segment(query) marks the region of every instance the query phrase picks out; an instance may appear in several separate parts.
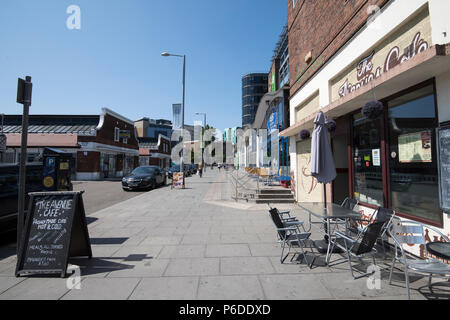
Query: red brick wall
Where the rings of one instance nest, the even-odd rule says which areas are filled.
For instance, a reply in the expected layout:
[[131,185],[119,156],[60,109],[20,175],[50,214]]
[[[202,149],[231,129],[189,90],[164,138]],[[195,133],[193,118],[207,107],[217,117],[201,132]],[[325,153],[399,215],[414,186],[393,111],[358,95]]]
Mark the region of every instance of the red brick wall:
[[85,157],[84,152],[77,152],[77,172],[100,172],[100,153],[98,152],[87,152],[87,154]]
[[[97,134],[95,141],[99,143],[107,144],[126,148],[139,149],[137,140],[135,136],[134,123],[133,125],[116,118],[108,114],[106,114],[104,119],[104,123],[101,130]],[[127,138],[127,144],[124,144],[120,138],[119,142],[114,142],[114,134],[115,126],[122,130],[129,130],[131,134],[131,138]],[[81,138],[80,141],[84,141]]]
[[[365,25],[369,17],[367,13],[368,7],[375,4],[382,8],[391,0],[299,0],[294,8],[292,8],[292,0],[288,0],[288,21],[289,39],[290,73],[291,97],[345,44],[359,29]],[[304,57],[311,51],[312,53],[312,60],[307,64]]]

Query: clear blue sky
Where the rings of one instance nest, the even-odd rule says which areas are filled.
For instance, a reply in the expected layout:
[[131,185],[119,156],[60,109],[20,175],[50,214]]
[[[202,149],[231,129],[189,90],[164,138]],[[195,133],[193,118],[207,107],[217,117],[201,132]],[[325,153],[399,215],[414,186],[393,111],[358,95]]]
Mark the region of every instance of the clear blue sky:
[[[22,106],[16,103],[17,78],[31,75],[33,83],[33,101],[29,114],[99,114],[102,107],[107,107],[133,120],[144,117],[172,119],[172,103],[181,102],[182,85],[182,58],[160,57],[162,51],[187,55],[185,123],[190,124],[204,117],[194,116],[194,112],[206,112],[208,123],[220,129],[241,125],[241,75],[252,72],[269,71],[274,47],[287,20],[287,0],[69,0],[0,0],[0,113],[13,114],[22,113]],[[81,30],[70,30],[66,27],[67,7],[74,4],[81,8]]]

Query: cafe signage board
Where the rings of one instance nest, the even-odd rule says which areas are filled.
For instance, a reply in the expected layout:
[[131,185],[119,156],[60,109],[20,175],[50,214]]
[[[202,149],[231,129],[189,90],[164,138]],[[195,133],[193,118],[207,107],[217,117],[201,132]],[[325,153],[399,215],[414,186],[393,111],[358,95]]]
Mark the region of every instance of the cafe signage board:
[[32,274],[60,274],[61,277],[65,277],[68,264],[68,258],[85,256],[91,258],[92,254],[86,219],[82,197],[82,191],[76,192],[48,192],[30,193],[29,211],[27,217],[19,247],[17,264],[15,272],[16,276]]
[[182,172],[174,172],[172,176],[173,177],[172,182],[172,188],[178,188],[176,187],[182,188],[184,184],[184,173]]
[[361,52],[360,58],[354,63],[347,68],[331,81],[331,98],[333,102],[350,94],[364,86],[370,86],[371,82],[378,78],[395,67],[407,61],[420,54],[429,48],[432,42],[431,31],[431,23],[428,9],[424,9],[405,24],[375,47],[365,52]]

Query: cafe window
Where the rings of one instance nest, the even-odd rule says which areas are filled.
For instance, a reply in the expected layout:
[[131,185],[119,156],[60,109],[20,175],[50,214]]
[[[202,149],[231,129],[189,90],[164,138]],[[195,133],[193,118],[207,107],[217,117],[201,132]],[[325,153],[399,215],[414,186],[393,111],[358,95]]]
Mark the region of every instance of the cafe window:
[[380,119],[372,120],[365,117],[358,113],[353,116],[353,161],[354,173],[353,177],[354,187],[354,198],[364,203],[377,206],[383,206],[383,188],[381,158],[381,123]]
[[427,221],[441,222],[441,211],[439,207],[438,167],[437,159],[435,130],[438,125],[434,89],[434,84],[428,84],[423,87],[388,101],[388,127],[387,125],[389,147],[387,156],[389,162],[390,206],[397,211]]

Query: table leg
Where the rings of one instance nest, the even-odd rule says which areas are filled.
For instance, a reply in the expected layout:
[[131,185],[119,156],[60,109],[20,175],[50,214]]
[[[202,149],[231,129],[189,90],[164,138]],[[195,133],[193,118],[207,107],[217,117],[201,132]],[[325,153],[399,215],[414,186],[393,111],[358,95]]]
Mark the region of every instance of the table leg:
[[330,223],[330,219],[327,219],[326,224],[326,226],[327,230],[325,230],[326,234],[325,239],[328,244],[326,260],[326,266],[327,264],[328,266],[331,253],[331,240],[330,242],[331,236],[330,232],[331,228]]

